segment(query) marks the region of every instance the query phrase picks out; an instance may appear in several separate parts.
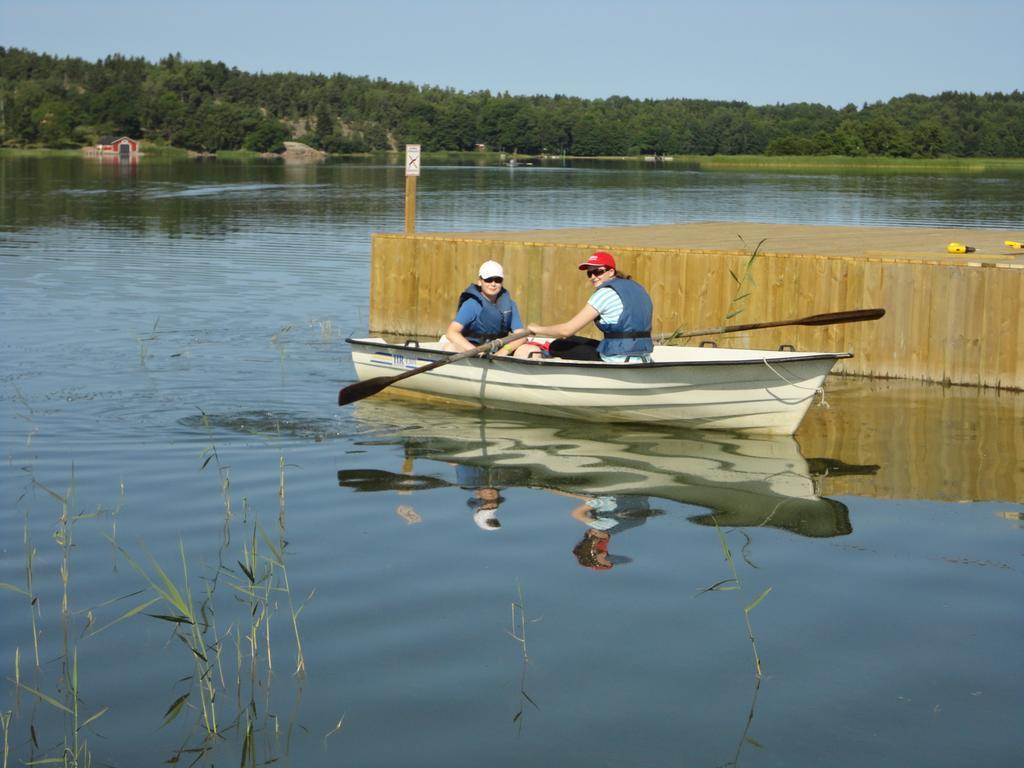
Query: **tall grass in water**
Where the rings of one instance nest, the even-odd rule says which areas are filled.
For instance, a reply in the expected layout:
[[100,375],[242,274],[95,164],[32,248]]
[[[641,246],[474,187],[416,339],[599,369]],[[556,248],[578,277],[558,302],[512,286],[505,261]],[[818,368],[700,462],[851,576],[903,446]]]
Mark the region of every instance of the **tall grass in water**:
[[277,333],[272,335],[270,341],[278,353],[281,365],[283,370],[287,351],[288,336],[292,331],[292,326],[289,324],[281,327]]
[[[119,538],[118,523],[128,495],[122,479],[115,507],[88,512],[77,510],[75,467],[66,490],[36,478],[31,457],[19,461],[27,480],[15,506],[24,507],[24,583],[0,583],[0,596],[9,596],[16,610],[10,611],[7,597],[0,606],[6,622],[19,613],[19,640],[13,649],[13,673],[4,674],[12,690],[11,706],[0,709],[3,768],[13,759],[14,764],[84,766],[101,762],[92,755],[97,720],[112,718],[107,708],[92,705],[83,686],[90,656],[98,635],[146,622],[163,624],[185,657],[170,660],[167,705],[154,714],[154,726],[185,728],[184,741],[171,744],[170,762],[197,762],[214,749],[238,750],[244,765],[268,764],[286,758],[301,696],[297,693],[290,721],[279,718],[271,704],[274,663],[294,645],[294,677],[304,682],[306,663],[300,629],[301,612],[312,595],[301,601],[294,597],[287,562],[285,457],[281,455],[276,478],[278,533],[268,535],[250,513],[245,497],[236,516],[229,470],[212,439],[201,455],[202,469],[213,464],[218,474],[224,521],[224,540],[212,566],[195,565],[180,541],[171,565],[133,552]],[[81,535],[80,524],[109,513],[112,525],[100,542],[114,553],[114,566],[128,562],[123,578],[141,577],[146,595],[133,590],[90,607],[76,606],[76,562],[92,537]],[[150,337],[138,339],[141,363],[147,359],[147,345],[156,340],[156,322]],[[240,555],[230,558],[232,531],[242,527]],[[47,551],[49,536],[39,545],[39,524],[52,532],[57,554]],[[35,433],[30,406],[19,394],[30,428],[26,442],[30,447]],[[187,690],[182,689],[178,662],[188,662]],[[51,509],[56,502],[56,516],[40,521],[37,508]],[[42,572],[38,564],[53,561],[56,567]],[[131,609],[111,608],[134,598]],[[30,615],[20,614],[23,599]],[[122,702],[111,702],[115,713]]]
[[9,734],[12,711],[10,710],[4,712],[0,712],[0,727],[3,731],[2,736],[3,740],[2,749],[2,768],[8,768],[9,750]]
[[[763,678],[762,665],[750,617],[752,612],[768,595],[773,589],[769,586],[750,602],[743,605],[744,621],[754,660],[754,686],[751,703],[744,728],[739,739],[733,760],[726,765],[737,765],[744,744],[749,743],[757,744],[748,734],[753,722],[760,686]],[[716,583],[698,592],[698,596],[711,592],[735,591],[739,593],[743,593],[743,587],[731,548],[727,540],[726,535],[715,521],[715,527],[724,557],[732,576]]]
[[523,716],[527,702],[539,711],[539,707],[526,691],[526,678],[529,659],[526,630],[529,621],[527,617],[524,598],[521,585],[517,584],[517,588],[519,599],[511,604],[511,628],[508,634],[520,644],[522,655],[522,667],[519,688],[519,704],[513,719],[520,733],[524,722]]
[[[718,582],[702,590],[698,595],[710,592],[727,591],[742,591],[743,587],[735,563],[732,553],[724,533],[715,521],[715,525],[724,557],[733,577]],[[762,676],[761,661],[750,620],[750,614],[765,598],[770,593],[772,588],[768,587],[756,598],[744,607],[744,618],[753,653],[756,679],[760,680]]]
[[37,552],[31,541],[27,514],[26,516],[23,531],[23,542],[26,560],[25,571],[25,590],[10,584],[0,583],[0,588],[8,589],[25,595],[28,599],[28,604],[30,615],[30,621],[34,658],[36,668],[40,668],[39,643],[39,633],[37,619],[39,612],[39,601],[34,592],[34,563]]
[[[154,596],[112,622],[142,615],[170,624],[172,635],[183,644],[193,671],[184,678],[190,689],[176,696],[164,712],[163,725],[167,726],[188,710],[195,710],[200,734],[198,742],[189,742],[170,758],[176,762],[187,753],[203,756],[221,744],[230,730],[241,734],[242,765],[255,764],[255,735],[261,731],[279,734],[277,719],[271,712],[273,660],[271,625],[276,609],[276,595],[285,594],[289,610],[289,618],[296,645],[296,675],[302,677],[305,671],[298,620],[303,606],[294,607],[283,550],[271,540],[261,526],[255,525],[245,541],[235,569],[220,563],[216,570],[225,577],[228,588],[241,599],[230,603],[243,606],[242,614],[222,632],[217,629],[217,615],[224,605],[216,600],[220,578],[206,579],[203,599],[197,603],[191,584],[194,579],[184,545],[179,542],[180,578],[177,582],[152,556],[144,564],[121,546],[117,548]],[[225,649],[235,653],[235,680],[226,677],[223,657]],[[223,703],[234,700],[235,708],[226,718],[222,715]]]
[[[56,764],[72,766],[92,765],[85,729],[109,710],[103,707],[88,715],[82,711],[83,698],[79,683],[78,644],[71,641],[71,625],[73,618],[71,607],[71,580],[74,524],[97,515],[73,512],[75,501],[75,480],[73,467],[70,485],[65,493],[58,492],[38,481],[29,467],[31,489],[40,489],[59,503],[59,513],[53,538],[61,551],[58,569],[61,586],[60,613],[62,646],[59,658],[60,671],[56,695],[44,691],[43,670],[40,662],[38,618],[43,618],[35,591],[34,563],[37,550],[31,544],[27,511],[24,537],[26,553],[26,590],[5,584],[1,586],[28,596],[31,612],[31,626],[35,663],[32,686],[22,679],[20,647],[15,649],[15,675],[13,681],[15,692],[26,694],[35,704],[59,714],[64,725],[59,740],[40,743],[41,731],[47,727],[37,720],[44,715],[34,706],[28,724],[32,747],[32,757],[26,764]],[[6,768],[9,751],[9,735],[15,710],[0,715],[4,733],[4,764]]]
[[[31,630],[35,664],[38,669],[40,665],[37,618],[39,608],[38,599],[34,592],[33,581],[34,562],[37,552],[31,541],[28,511],[26,510],[23,526],[23,545],[26,559],[25,574],[25,589],[21,589],[11,584],[0,583],[0,589],[10,590],[25,595],[28,599],[30,612]],[[31,448],[33,437],[39,431],[33,420],[34,412],[29,403],[20,390],[15,390],[15,401],[24,409],[24,413],[15,414],[27,422],[29,429],[26,438],[26,447]],[[25,468],[29,479],[28,488],[18,499],[18,505],[27,496],[35,481],[30,463]]]
[[[83,720],[80,708],[81,697],[78,682],[78,654],[77,648],[73,650],[66,682],[65,699],[63,703],[41,691],[23,684],[19,684],[20,689],[24,690],[42,702],[49,705],[63,713],[70,726],[70,740],[66,732],[59,757],[42,758],[28,761],[28,765],[55,764],[75,767],[92,765],[92,759],[87,740],[82,735],[83,730],[108,711],[110,707],[103,707]],[[35,726],[30,726],[33,742],[38,747]],[[7,727],[5,723],[5,764],[6,766]]]
[[1002,170],[1018,171],[1024,168],[1024,158],[906,158],[878,156],[851,157],[847,156],[771,155],[716,155],[712,156],[675,156],[676,161],[696,163],[700,168],[710,170],[743,170],[758,169],[840,173],[844,171],[865,172],[872,171],[906,173],[910,172],[929,173],[980,173]]
[[158,339],[157,329],[159,321],[159,317],[157,317],[148,336],[140,336],[136,338],[139,345],[139,353],[140,365],[145,367],[147,357],[149,356],[149,348],[150,344]]
[[229,543],[229,532],[228,528],[232,515],[231,485],[229,468],[222,464],[215,444],[212,439],[212,428],[210,424],[208,415],[201,408],[200,410],[202,424],[207,433],[211,435],[211,442],[199,455],[203,460],[199,470],[205,470],[212,461],[216,467],[221,486],[221,493],[224,505],[225,523],[225,544]]
[[[143,560],[114,543],[123,558],[141,578],[147,592],[154,595],[103,628],[140,614],[169,624],[172,636],[181,642],[193,671],[184,678],[189,690],[177,694],[164,712],[163,725],[167,726],[191,710],[197,714],[192,734],[170,759],[175,762],[191,755],[202,760],[226,741],[229,732],[234,731],[240,739],[241,765],[256,765],[260,743],[273,751],[272,743],[282,738],[281,725],[271,706],[274,653],[272,629],[283,597],[295,650],[294,676],[303,680],[306,666],[299,623],[300,614],[312,593],[300,605],[295,602],[288,574],[284,525],[284,456],[280,458],[278,483],[280,536],[275,541],[258,522],[240,521],[246,529],[239,557],[226,556],[232,521],[230,484],[214,443],[203,452],[202,470],[214,462],[220,472],[226,530],[217,563],[207,575],[193,574],[183,541],[179,543],[178,577],[173,577],[153,556]],[[219,615],[227,611],[229,619],[222,632],[218,627]],[[203,592],[193,589],[192,582],[202,578]],[[229,589],[229,600],[220,599],[218,591]],[[224,662],[233,650],[234,664]],[[293,723],[289,721],[286,738],[290,738]],[[226,667],[234,669],[234,680],[226,672]],[[234,702],[233,712],[225,702]],[[272,763],[282,755],[266,759]],[[257,738],[263,733],[270,741]]]
[[[17,505],[26,507],[23,539],[25,555],[24,584],[0,583],[0,592],[24,601],[31,614],[20,622],[27,640],[13,648],[14,673],[5,675],[11,685],[13,705],[0,711],[5,768],[12,752],[15,764],[84,766],[99,762],[93,755],[95,722],[110,710],[90,705],[78,673],[88,668],[88,649],[101,633],[123,630],[129,623],[158,622],[168,627],[173,644],[182,649],[190,670],[181,686],[180,669],[173,671],[167,705],[154,714],[154,726],[186,728],[168,758],[174,762],[214,759],[212,751],[238,750],[227,762],[235,762],[241,754],[243,764],[272,763],[286,757],[295,728],[306,665],[299,620],[307,601],[295,599],[287,565],[285,459],[281,455],[276,479],[278,533],[269,535],[249,513],[248,500],[242,498],[242,514],[234,515],[229,470],[212,440],[202,456],[202,469],[212,464],[218,470],[225,534],[214,564],[197,566],[181,541],[170,567],[158,558],[135,554],[118,539],[118,520],[128,495],[122,480],[115,508],[84,512],[77,510],[75,471],[65,492],[36,479],[30,459],[22,462],[27,480]],[[75,605],[75,562],[87,537],[75,536],[78,525],[102,514],[112,514],[112,525],[104,537],[115,554],[115,563],[130,563],[124,574],[130,579],[141,577],[144,595],[135,590],[84,609]],[[281,654],[280,631],[286,632],[288,651],[294,642],[294,678],[300,681],[289,718],[278,718],[280,703],[272,699],[274,663]],[[32,499],[56,503],[56,521],[46,523],[57,546],[56,567],[44,574],[32,535],[38,515],[30,508]],[[231,530],[242,527],[238,557],[230,556]],[[39,594],[53,594],[54,610],[44,611]],[[59,671],[56,681],[47,674],[54,658]],[[133,608],[119,610],[110,606],[132,599]],[[53,653],[44,640],[51,637],[59,650]],[[5,619],[13,614],[4,603]],[[172,657],[168,669],[179,666]]]
[[[123,615],[122,619],[140,613],[147,608],[162,601],[169,612],[148,614],[154,618],[170,623],[174,628],[174,636],[181,640],[191,653],[194,666],[191,678],[195,690],[198,694],[196,704],[200,711],[203,725],[208,734],[214,735],[218,733],[214,671],[211,656],[217,647],[216,641],[208,641],[206,635],[209,625],[197,612],[193,598],[187,560],[183,543],[179,543],[179,549],[183,579],[180,588],[154,559],[150,558],[151,573],[122,547],[117,547],[124,558],[157,596]],[[165,714],[165,724],[174,719],[191,696],[191,691],[175,701]]]

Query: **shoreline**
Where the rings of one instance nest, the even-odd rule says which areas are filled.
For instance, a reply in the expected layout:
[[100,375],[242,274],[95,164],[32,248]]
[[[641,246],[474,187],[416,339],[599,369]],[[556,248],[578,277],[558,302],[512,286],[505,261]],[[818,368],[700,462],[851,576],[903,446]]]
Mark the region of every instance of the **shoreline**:
[[[443,160],[475,161],[483,165],[506,165],[513,159],[520,168],[564,162],[642,163],[646,166],[724,171],[733,170],[886,170],[971,173],[1001,170],[1024,172],[1024,158],[902,158],[882,156],[849,157],[845,156],[767,155],[681,155],[656,159],[645,155],[614,156],[526,155],[509,153],[469,151],[423,152],[424,165],[435,164]],[[201,154],[182,148],[147,143],[138,156],[159,159],[191,159],[241,161],[262,160],[287,161],[286,153],[263,153],[241,150],[227,150],[217,153]],[[86,148],[70,149],[0,147],[0,157],[106,157]],[[405,153],[399,150],[358,153],[328,154],[313,150],[313,163],[335,159],[365,159],[379,157],[400,164]]]

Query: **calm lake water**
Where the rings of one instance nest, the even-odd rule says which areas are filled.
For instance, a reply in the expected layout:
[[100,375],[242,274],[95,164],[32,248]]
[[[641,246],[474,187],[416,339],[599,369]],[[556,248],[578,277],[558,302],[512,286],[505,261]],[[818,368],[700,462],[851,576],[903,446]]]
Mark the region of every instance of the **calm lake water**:
[[[1019,765],[1024,754],[1021,638],[1024,634],[1024,394],[834,378],[794,440],[555,422],[419,405],[383,396],[338,410],[335,394],[354,377],[344,336],[366,331],[370,233],[402,229],[404,169],[364,162],[318,165],[140,160],[132,165],[63,158],[0,158],[0,211],[2,515],[0,519],[0,722],[10,765],[75,755],[93,765],[238,765],[620,766]],[[702,220],[1022,228],[1024,175],[711,173],[671,166],[577,164],[571,167],[427,167],[419,183],[419,231],[647,224]],[[588,502],[610,534],[607,546],[594,544],[578,517]]]

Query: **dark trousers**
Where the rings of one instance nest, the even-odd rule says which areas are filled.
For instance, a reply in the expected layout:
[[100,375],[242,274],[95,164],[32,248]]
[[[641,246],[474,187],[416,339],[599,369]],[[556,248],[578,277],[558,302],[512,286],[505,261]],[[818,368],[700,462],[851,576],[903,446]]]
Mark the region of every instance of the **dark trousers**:
[[572,336],[552,341],[549,348],[550,356],[564,359],[588,361],[600,361],[601,358],[597,350],[599,341],[579,336]]

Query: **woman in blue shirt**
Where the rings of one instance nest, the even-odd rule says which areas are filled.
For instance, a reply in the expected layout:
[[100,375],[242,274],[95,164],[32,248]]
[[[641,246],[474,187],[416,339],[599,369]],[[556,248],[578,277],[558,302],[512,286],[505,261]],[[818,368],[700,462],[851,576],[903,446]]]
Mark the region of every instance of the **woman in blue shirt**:
[[[578,266],[584,271],[594,291],[586,305],[570,321],[548,326],[529,324],[529,330],[534,335],[555,337],[549,348],[550,356],[567,359],[638,363],[649,362],[653,346],[651,331],[653,308],[652,302],[646,290],[628,276],[618,273],[613,255],[599,250]],[[599,341],[574,335],[592,321],[604,335],[603,340]]]
[[[460,296],[457,314],[445,332],[445,350],[458,352],[467,351],[486,342],[524,330],[518,308],[508,292],[503,286],[504,276],[502,266],[494,261],[486,261],[481,265],[477,281],[466,288]],[[509,355],[524,343],[526,339],[519,339],[501,348],[496,355]]]

